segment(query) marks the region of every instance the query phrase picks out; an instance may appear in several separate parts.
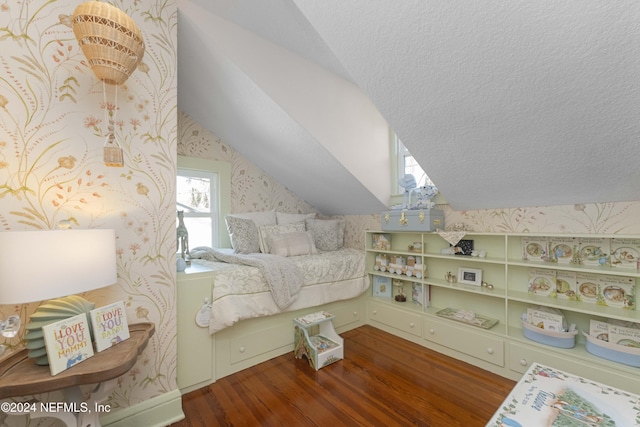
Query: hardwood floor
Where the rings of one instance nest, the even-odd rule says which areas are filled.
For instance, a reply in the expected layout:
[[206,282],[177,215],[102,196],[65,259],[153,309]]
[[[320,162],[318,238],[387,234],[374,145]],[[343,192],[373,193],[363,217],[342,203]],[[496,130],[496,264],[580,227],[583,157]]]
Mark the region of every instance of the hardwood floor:
[[171,426],[176,427],[225,426],[430,426],[464,427],[484,426],[514,386],[515,382],[445,356],[372,327],[364,326],[341,334],[345,341],[345,359],[316,371],[311,368],[306,359],[295,359],[292,352],[222,379],[211,385],[183,396],[183,409],[187,418]]

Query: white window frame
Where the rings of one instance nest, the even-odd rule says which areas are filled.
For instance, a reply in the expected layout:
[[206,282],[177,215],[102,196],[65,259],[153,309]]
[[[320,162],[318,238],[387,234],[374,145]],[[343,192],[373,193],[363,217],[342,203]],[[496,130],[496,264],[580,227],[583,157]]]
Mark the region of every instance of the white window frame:
[[[398,184],[399,180],[404,177],[405,166],[407,157],[414,157],[404,145],[393,131],[391,131],[392,147],[393,159],[395,159],[394,164],[394,169],[395,173],[393,174],[394,178],[393,187],[396,195],[400,195],[404,193],[404,189]],[[424,176],[415,176],[418,186],[427,185],[433,185],[433,184],[425,171],[425,182],[421,182]]]
[[[177,169],[178,175],[187,176],[203,176],[212,178],[212,191],[214,188],[214,182],[217,190],[217,194],[211,194],[212,209],[212,213],[203,213],[185,212],[185,217],[212,217],[212,246],[220,248],[231,248],[230,238],[226,229],[225,216],[230,213],[231,197],[231,163],[183,156],[177,156]],[[214,205],[217,209],[213,209]]]

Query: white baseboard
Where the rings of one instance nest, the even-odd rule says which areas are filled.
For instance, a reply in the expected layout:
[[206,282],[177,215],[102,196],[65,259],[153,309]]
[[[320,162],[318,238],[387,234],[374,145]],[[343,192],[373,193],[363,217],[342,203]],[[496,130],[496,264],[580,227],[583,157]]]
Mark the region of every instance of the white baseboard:
[[184,418],[184,414],[182,410],[182,403],[181,394],[179,389],[175,389],[170,392],[155,397],[135,405],[104,415],[100,417],[100,422],[103,427],[162,427],[167,426]]

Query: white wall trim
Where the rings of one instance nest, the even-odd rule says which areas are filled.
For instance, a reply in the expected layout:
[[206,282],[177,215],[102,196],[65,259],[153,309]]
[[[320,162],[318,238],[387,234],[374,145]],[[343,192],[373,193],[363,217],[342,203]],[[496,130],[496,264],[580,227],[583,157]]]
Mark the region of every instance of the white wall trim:
[[167,426],[185,418],[184,414],[182,410],[182,403],[181,394],[179,389],[175,389],[167,393],[155,397],[137,404],[100,417],[100,422],[103,427],[160,427]]

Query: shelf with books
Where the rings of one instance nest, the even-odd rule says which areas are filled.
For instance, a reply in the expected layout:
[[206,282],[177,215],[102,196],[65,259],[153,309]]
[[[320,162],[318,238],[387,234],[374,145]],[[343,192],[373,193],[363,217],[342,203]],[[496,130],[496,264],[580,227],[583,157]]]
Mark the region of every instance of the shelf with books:
[[524,260],[517,260],[509,259],[506,264],[512,267],[523,267],[530,268],[553,269],[558,269],[568,271],[602,274],[607,274],[625,276],[640,277],[640,272],[637,270],[607,266],[578,265],[574,264],[563,264],[555,262],[536,261]]
[[545,296],[532,295],[527,292],[509,290],[507,298],[510,303],[510,307],[513,308],[517,302],[532,305],[540,305],[559,309],[563,311],[570,312],[582,313],[590,315],[630,321],[636,322],[640,322],[640,312],[636,310],[624,310],[617,307],[609,307],[591,303],[587,303],[580,301],[559,299]]
[[[379,313],[386,305],[397,315],[402,312],[422,314],[425,325],[422,332],[428,333],[427,324],[445,325],[452,321],[452,333],[464,330],[465,341],[477,335],[479,342],[485,342],[488,335],[504,338],[505,352],[512,342],[518,345],[517,351],[540,349],[540,354],[571,358],[572,353],[585,362],[583,369],[591,367],[606,368],[613,379],[626,378],[630,368],[616,361],[606,360],[589,352],[582,331],[589,331],[590,321],[616,321],[636,324],[640,329],[640,311],[635,300],[640,280],[640,271],[636,268],[640,259],[640,236],[616,235],[569,235],[514,233],[460,233],[459,238],[466,241],[459,253],[450,242],[438,233],[400,232],[387,232],[387,237],[391,242],[389,251],[376,251],[367,246],[367,269],[371,275],[381,275],[372,268],[379,253],[404,256],[411,253],[424,264],[424,277],[402,277],[406,281],[429,290],[430,304],[419,310],[405,302],[398,302],[390,298],[376,298],[378,320],[393,317]],[[560,311],[576,332],[574,348],[559,349],[526,336],[523,326],[523,316],[531,306]],[[505,376],[516,378],[522,367],[515,361],[507,361],[501,368],[493,361],[487,366],[485,349],[480,346],[475,354],[468,343],[455,345],[455,340],[446,339],[447,349],[438,344],[435,348]],[[486,330],[455,321],[437,315],[442,309],[465,310],[475,313],[479,316],[497,319],[499,323]],[[406,252],[408,245],[419,246],[421,253]],[[428,343],[435,342],[433,337],[422,336]],[[640,392],[640,371],[635,376]],[[395,275],[382,274],[392,279]],[[414,336],[417,329],[411,329]]]

